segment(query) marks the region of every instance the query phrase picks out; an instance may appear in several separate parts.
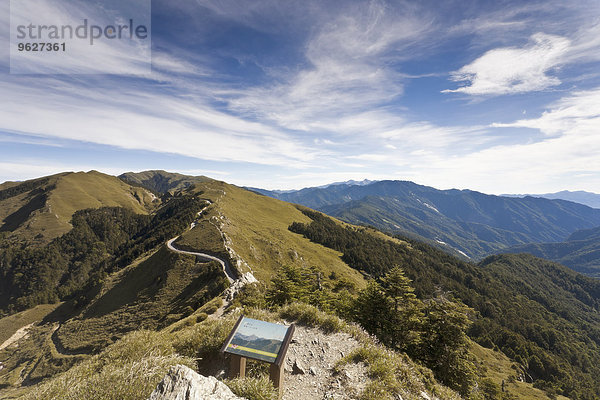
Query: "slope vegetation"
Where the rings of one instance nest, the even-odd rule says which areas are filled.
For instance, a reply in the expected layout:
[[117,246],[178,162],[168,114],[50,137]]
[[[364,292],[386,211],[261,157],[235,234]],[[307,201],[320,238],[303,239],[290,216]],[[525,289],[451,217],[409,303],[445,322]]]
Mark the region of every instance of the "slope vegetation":
[[15,243],[24,243],[44,244],[71,230],[71,217],[76,211],[90,208],[111,207],[123,207],[136,213],[146,214],[153,205],[154,196],[146,189],[131,186],[112,176],[93,171],[88,172],[64,173],[23,182],[4,185],[0,191],[0,233],[9,238]]
[[[444,311],[436,315],[433,300],[446,297],[473,308],[468,336],[479,343],[477,365],[501,371],[490,375],[486,387],[473,393],[472,399],[524,399],[563,395],[576,399],[594,399],[600,397],[600,283],[556,264],[526,255],[491,256],[478,264],[466,262],[435,248],[408,238],[393,238],[369,228],[348,225],[311,210],[253,193],[223,182],[182,177],[157,185],[162,173],[154,171],[138,182],[155,181],[152,191],[161,196],[162,205],[147,216],[118,206],[76,211],[71,221],[73,229],[39,249],[2,249],[2,296],[10,313],[34,304],[61,300],[65,303],[30,327],[27,336],[0,352],[0,389],[14,393],[36,383],[28,398],[58,398],[76,381],[83,396],[97,389],[106,398],[114,398],[114,382],[126,382],[138,390],[123,398],[144,398],[171,363],[185,363],[212,374],[216,373],[216,354],[236,317],[222,312],[220,295],[228,284],[220,265],[198,263],[195,257],[171,252],[165,246],[166,241],[181,234],[176,247],[226,258],[241,273],[252,272],[261,282],[242,291],[232,307],[246,307],[246,312],[260,319],[278,318],[323,325],[324,329],[356,331],[334,317],[303,305],[285,305],[274,315],[256,308],[269,307],[264,299],[304,297],[351,319],[356,308],[344,308],[377,286],[366,281],[367,276],[378,282],[396,266],[401,266],[420,303],[431,305],[427,319],[444,324]],[[367,368],[370,381],[361,397],[371,399],[400,395],[404,398],[422,398],[421,393],[440,398],[459,398],[434,380],[444,372],[430,353],[425,354],[430,370],[409,360],[407,356],[376,346],[371,341],[337,362],[336,367]],[[287,270],[306,286],[301,292],[280,277]],[[512,397],[499,392],[500,379],[507,378]],[[20,329],[14,318],[0,325]],[[435,348],[424,332],[417,335]],[[511,358],[493,357],[493,349]],[[463,322],[467,313],[452,313]],[[136,179],[136,174],[129,174],[129,181]],[[139,381],[130,371],[142,377]]]
[[290,229],[314,241],[343,252],[342,259],[354,268],[361,269],[379,278],[399,264],[413,282],[416,294],[424,299],[438,291],[448,292],[479,312],[478,316],[470,330],[470,336],[484,346],[499,349],[523,366],[538,387],[573,398],[582,399],[594,399],[600,395],[600,383],[597,379],[600,362],[600,282],[576,273],[566,267],[526,255],[510,255],[490,257],[478,265],[463,262],[449,255],[422,243],[412,242],[410,247],[375,238],[365,231],[343,227],[318,212],[305,211],[313,221],[308,224],[292,224]]
[[[71,220],[72,229],[44,246],[17,248],[6,245],[0,252],[1,267],[0,298],[4,312],[11,313],[42,303],[64,301],[47,315],[31,312],[27,318],[6,317],[7,337],[30,322],[34,324],[19,342],[0,352],[0,387],[15,388],[43,381],[73,366],[100,351],[129,332],[142,328],[156,330],[178,321],[188,324],[205,319],[208,311],[214,312],[218,306],[206,308],[207,301],[221,293],[229,284],[218,263],[198,263],[195,257],[169,251],[165,244],[168,239],[182,234],[176,246],[220,256],[228,260],[243,273],[251,271],[268,283],[272,272],[289,263],[308,269],[316,265],[324,271],[323,281],[344,279],[357,289],[365,285],[363,276],[340,260],[340,253],[311,242],[289,231],[287,227],[295,220],[309,221],[298,209],[284,202],[267,198],[221,182],[207,180],[190,186],[184,191],[175,190],[163,196],[162,205],[149,215],[139,214],[122,207],[106,207],[76,211]],[[240,254],[244,254],[248,262],[243,261]]]
[[524,245],[510,247],[502,251],[508,253],[529,253],[533,255],[555,261],[567,266],[577,271],[593,277],[600,278],[600,227],[593,229],[581,230],[574,233],[564,242],[552,243],[535,243]]

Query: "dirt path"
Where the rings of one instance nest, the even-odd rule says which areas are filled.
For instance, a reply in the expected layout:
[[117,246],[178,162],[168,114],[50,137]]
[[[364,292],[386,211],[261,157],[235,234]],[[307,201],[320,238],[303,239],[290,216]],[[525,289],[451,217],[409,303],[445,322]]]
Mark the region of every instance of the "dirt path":
[[179,236],[171,239],[167,242],[167,246],[170,250],[175,252],[184,254],[193,255],[207,262],[212,261],[216,261],[220,263],[230,283],[232,283],[236,280],[237,276],[233,271],[229,262],[227,261],[212,255],[200,252],[195,252],[183,250],[178,249],[173,246],[173,243]]
[[[231,285],[238,278],[228,260],[225,260],[215,256],[206,253],[181,250],[173,246],[173,242],[177,240],[180,237],[178,236],[167,241],[167,247],[172,251],[183,254],[193,255],[207,262],[214,261],[218,262],[222,267],[225,274]],[[212,203],[210,200],[205,199],[209,204],[197,213],[198,218],[200,218],[202,214]],[[190,230],[194,228],[196,224],[196,221],[194,221],[189,228]]]

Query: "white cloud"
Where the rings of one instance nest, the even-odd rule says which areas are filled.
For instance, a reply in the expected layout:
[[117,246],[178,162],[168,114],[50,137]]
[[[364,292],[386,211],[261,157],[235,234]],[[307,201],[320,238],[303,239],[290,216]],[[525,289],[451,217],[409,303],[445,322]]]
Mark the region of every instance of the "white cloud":
[[467,86],[460,87],[453,90],[449,89],[442,91],[446,93],[459,92],[474,95],[495,95],[536,91],[542,90],[561,83],[557,77],[547,75],[549,71],[560,66],[569,50],[570,41],[563,37],[538,33],[531,36],[530,43],[521,48],[508,47],[490,50],[474,61],[452,74],[452,80],[459,82],[468,82]]
[[[12,0],[10,10],[11,57],[10,61],[11,73],[39,74],[98,74],[149,75],[151,55],[150,45],[151,35],[149,1],[139,0],[123,3],[116,3],[116,0],[104,0],[99,4],[76,0]],[[65,51],[41,52],[20,52],[16,50],[16,43],[24,41],[17,38],[17,26],[33,24],[35,26],[70,26],[75,29],[82,26],[86,19],[89,27],[85,34],[89,38],[90,26],[126,25],[130,17],[136,26],[143,24],[148,30],[146,39],[136,39],[98,39],[91,46],[88,39],[71,39],[67,30],[65,41]],[[34,29],[33,35],[37,36]]]
[[379,106],[402,94],[401,76],[387,66],[390,61],[407,56],[403,51],[420,40],[431,27],[430,22],[407,9],[396,15],[384,4],[377,2],[369,2],[340,15],[322,26],[316,35],[310,39],[306,45],[305,55],[309,65],[305,68],[283,77],[281,83],[268,87],[251,88],[230,99],[230,106],[233,110],[273,121],[280,126],[290,129],[310,131],[318,124]]
[[8,82],[0,81],[0,91],[5,94],[0,100],[0,118],[2,129],[17,133],[82,141],[114,146],[127,149],[137,149],[177,154],[210,160],[231,161],[243,161],[269,165],[295,165],[300,167],[315,157],[317,151],[309,149],[296,139],[282,132],[260,123],[246,121],[216,110],[196,99],[142,91],[133,87],[122,88],[118,91],[101,87],[83,87],[76,83],[48,79],[34,80],[22,79]]
[[491,127],[506,128],[516,127],[537,129],[547,135],[572,137],[577,136],[594,136],[599,144],[600,142],[600,87],[592,90],[576,92],[558,101],[552,105],[550,110],[545,112],[538,118],[520,120],[512,123],[493,123]]

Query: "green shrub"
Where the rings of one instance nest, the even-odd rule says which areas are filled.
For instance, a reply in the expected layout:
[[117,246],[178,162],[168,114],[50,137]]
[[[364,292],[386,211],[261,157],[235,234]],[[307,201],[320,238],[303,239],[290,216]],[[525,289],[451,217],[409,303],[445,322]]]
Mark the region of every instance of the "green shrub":
[[196,314],[196,318],[195,322],[198,323],[202,322],[208,318],[208,315],[205,313],[203,312]]
[[290,320],[293,320],[305,325],[320,328],[326,332],[329,333],[342,331],[348,325],[344,321],[334,315],[328,314],[320,310],[316,307],[305,303],[293,303],[283,306],[279,311],[279,315],[283,318]]
[[243,397],[249,400],[278,400],[278,394],[271,382],[266,376],[255,378],[249,377],[226,380],[224,382],[232,391],[232,392],[238,396]]
[[173,345],[178,353],[190,357],[196,357],[211,354],[216,355],[219,351],[234,325],[239,315],[231,314],[219,319],[213,319],[207,320],[188,329],[181,331],[174,340]]

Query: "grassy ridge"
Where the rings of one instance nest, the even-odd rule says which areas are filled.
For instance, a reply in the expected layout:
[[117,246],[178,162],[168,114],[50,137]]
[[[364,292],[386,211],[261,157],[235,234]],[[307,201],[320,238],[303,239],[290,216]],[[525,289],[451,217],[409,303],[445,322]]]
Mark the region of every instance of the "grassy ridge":
[[[203,196],[210,198],[216,205],[210,220],[222,230],[230,241],[228,245],[241,257],[259,280],[268,282],[277,269],[283,265],[293,265],[301,267],[316,266],[323,270],[326,278],[333,273],[353,283],[358,287],[366,285],[363,277],[358,271],[351,269],[340,259],[341,253],[315,244],[306,239],[292,233],[287,229],[290,224],[296,221],[308,222],[307,217],[298,210],[294,205],[270,198],[221,182],[198,184],[198,189],[204,190]],[[249,270],[246,266],[242,266],[243,273]]]
[[88,172],[64,173],[7,186],[0,193],[0,231],[8,232],[7,236],[15,243],[24,242],[38,244],[43,244],[71,230],[70,219],[76,211],[89,208],[112,207],[124,207],[136,213],[146,214],[153,206],[155,198],[148,190],[127,184],[115,177],[94,171]]

